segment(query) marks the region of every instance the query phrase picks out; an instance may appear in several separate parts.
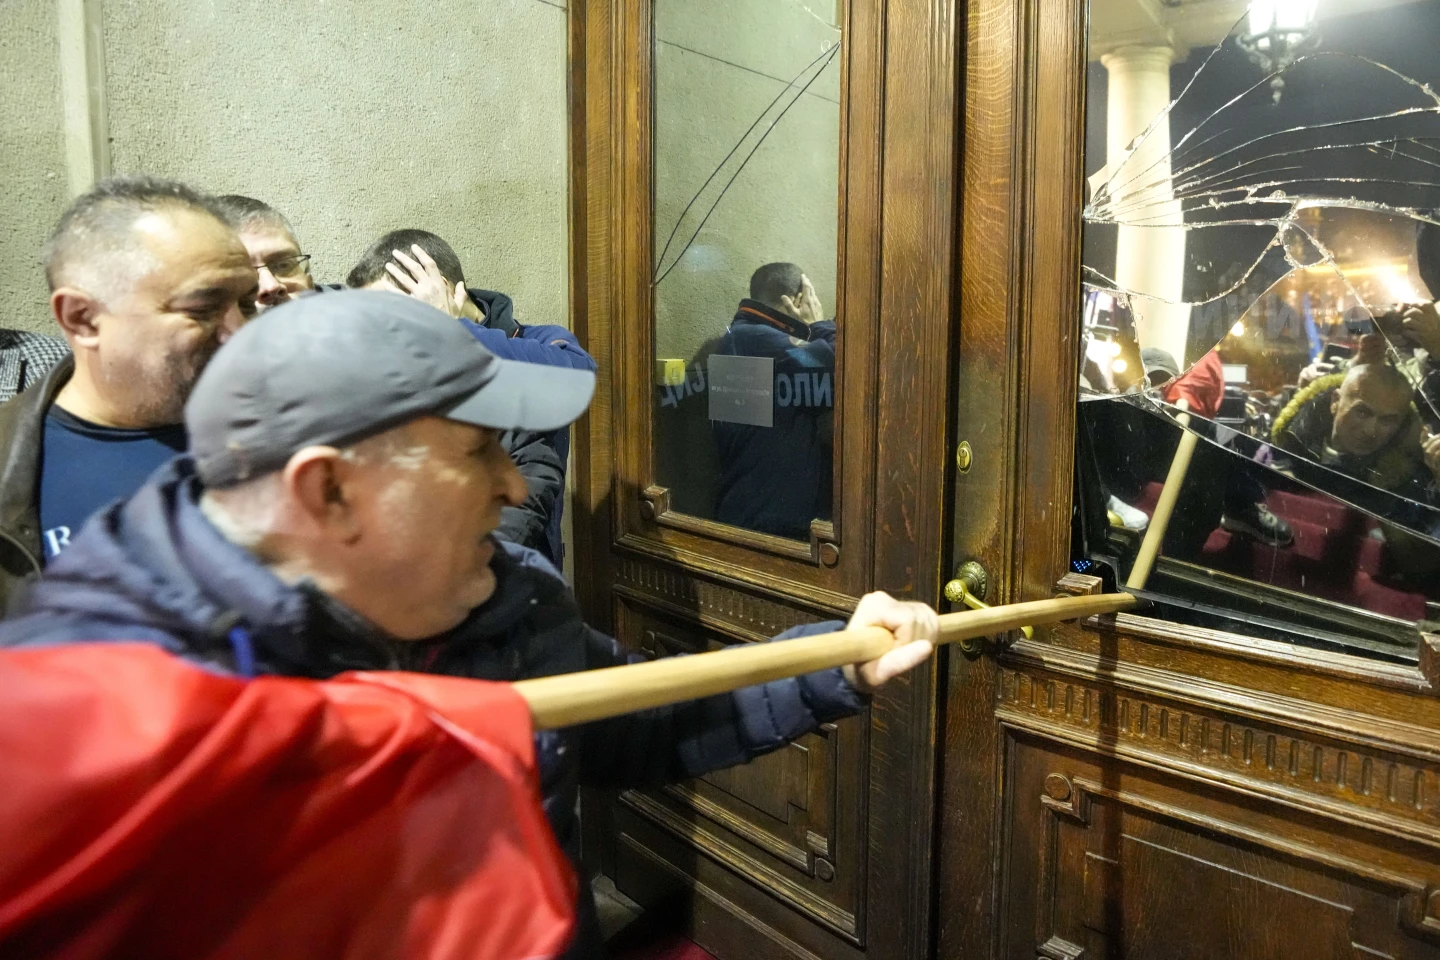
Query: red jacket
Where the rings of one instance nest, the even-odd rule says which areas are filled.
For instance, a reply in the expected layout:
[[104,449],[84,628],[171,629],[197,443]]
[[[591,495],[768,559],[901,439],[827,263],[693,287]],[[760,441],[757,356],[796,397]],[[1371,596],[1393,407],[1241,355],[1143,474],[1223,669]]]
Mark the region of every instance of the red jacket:
[[1224,395],[1224,379],[1223,366],[1216,350],[1211,350],[1182,375],[1167,386],[1163,394],[1165,401],[1173,404],[1182,398],[1186,400],[1190,411],[1212,420],[1217,414]]

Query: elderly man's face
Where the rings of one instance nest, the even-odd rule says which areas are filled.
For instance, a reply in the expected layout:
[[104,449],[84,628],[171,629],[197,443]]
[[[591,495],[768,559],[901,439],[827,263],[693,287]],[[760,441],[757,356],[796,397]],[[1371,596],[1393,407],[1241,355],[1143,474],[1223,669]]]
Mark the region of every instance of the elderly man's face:
[[1357,456],[1365,456],[1376,452],[1389,443],[1409,415],[1410,393],[1398,384],[1371,374],[1359,373],[1343,381],[1332,404],[1334,416],[1331,445],[1339,453]]
[[184,404],[201,372],[215,352],[253,313],[257,277],[236,234],[214,217],[190,210],[170,210],[144,215],[133,225],[146,254],[147,265],[125,292],[106,300],[95,322],[96,346],[94,374],[110,396],[123,397],[127,426],[144,427],[181,423]]
[[364,567],[355,596],[345,598],[357,611],[400,639],[424,639],[452,629],[493,594],[497,583],[490,565],[497,547],[490,535],[499,524],[501,507],[521,505],[527,494],[526,484],[500,442],[499,432],[428,416],[397,429],[393,448],[386,462],[365,467],[368,492],[357,501],[359,534],[350,551],[355,563]]
[[261,310],[281,304],[304,292],[316,289],[313,277],[297,241],[290,232],[282,228],[257,224],[239,231],[239,236],[258,275],[259,281],[257,305]]

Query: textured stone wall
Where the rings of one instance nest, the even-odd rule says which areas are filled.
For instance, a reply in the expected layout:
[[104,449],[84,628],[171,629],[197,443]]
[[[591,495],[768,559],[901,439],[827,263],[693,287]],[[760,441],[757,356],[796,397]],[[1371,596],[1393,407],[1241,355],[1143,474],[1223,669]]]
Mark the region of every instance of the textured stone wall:
[[39,265],[39,248],[64,207],[68,194],[54,0],[5,0],[0,11],[0,326],[59,334],[49,314],[47,292]]
[[441,234],[458,250],[471,284],[504,291],[514,297],[521,322],[568,324],[566,15],[564,0],[443,0],[417,5],[350,0],[106,0],[104,34],[114,170],[175,176],[214,192],[250,194],[273,204],[291,219],[321,282],[340,282],[368,243],[390,228],[419,227]]
[[[702,192],[673,241],[666,265],[686,243],[741,161],[794,95],[799,84],[766,113],[766,108],[798,73],[840,39],[833,0],[656,0],[655,120],[656,256],[696,191]],[[688,359],[728,324],[755,268],[769,261],[791,261],[801,265],[816,287],[828,316],[834,316],[838,198],[839,83],[842,51],[779,121],[728,190],[690,249],[656,291],[657,350],[662,357]],[[703,192],[706,179],[742,137],[744,145]],[[765,119],[746,138],[746,131],[763,113]]]

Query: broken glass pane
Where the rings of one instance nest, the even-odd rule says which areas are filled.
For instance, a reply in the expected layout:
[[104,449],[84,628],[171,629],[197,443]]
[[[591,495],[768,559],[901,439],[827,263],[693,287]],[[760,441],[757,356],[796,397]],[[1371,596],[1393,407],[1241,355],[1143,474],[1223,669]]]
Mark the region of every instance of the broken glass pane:
[[[1440,574],[1415,558],[1436,547],[1440,501],[1440,165],[1440,63],[1433,53],[1440,34],[1440,1],[1266,0],[1249,6],[1222,0],[1091,0],[1082,257],[1081,400],[1124,399],[1081,406],[1093,439],[1110,429],[1109,449],[1142,429],[1197,433],[1196,464],[1236,461],[1221,474],[1255,476],[1272,519],[1307,499],[1322,498],[1384,545],[1385,578]],[[1183,495],[1174,521],[1196,544],[1167,534],[1165,558],[1220,571],[1224,550],[1205,551],[1205,540],[1242,506],[1214,515],[1213,504],[1188,517]],[[1270,543],[1279,570],[1313,539],[1306,545]],[[1332,599],[1372,610],[1361,595],[1339,591]],[[1229,574],[1271,584],[1255,570],[1227,569]],[[1231,530],[1234,537],[1271,535],[1273,523],[1258,533]],[[1121,417],[1142,417],[1114,434]]]
[[[1391,522],[1315,484],[1317,468],[1297,460],[1300,470],[1275,469],[1276,450],[1220,423],[1194,418],[1190,423],[1201,435],[1182,481],[1173,517],[1162,533],[1161,557],[1143,588],[1162,615],[1232,631],[1413,662],[1419,649],[1416,622],[1440,619],[1440,543],[1406,525]],[[1129,577],[1164,487],[1184,429],[1141,394],[1081,405],[1077,456],[1078,502],[1076,556],[1110,568],[1119,584]],[[1353,481],[1339,491],[1373,509],[1389,494]]]

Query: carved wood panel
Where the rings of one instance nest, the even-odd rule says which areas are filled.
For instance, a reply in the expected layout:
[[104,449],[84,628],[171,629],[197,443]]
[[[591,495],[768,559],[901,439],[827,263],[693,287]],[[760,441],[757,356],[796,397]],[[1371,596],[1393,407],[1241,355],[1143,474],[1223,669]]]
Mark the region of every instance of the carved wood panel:
[[[576,0],[567,5],[571,26],[572,303],[574,328],[599,365],[596,399],[575,432],[575,583],[588,619],[638,648],[647,628],[681,643],[762,640],[796,624],[843,616],[872,588],[935,603],[941,592],[953,346],[959,26],[956,0],[843,0],[833,6],[843,23],[837,284],[838,381],[834,389],[834,519],[812,524],[810,541],[784,541],[686,515],[678,493],[660,485],[654,455],[663,430],[695,427],[655,418],[654,353],[651,0]],[[929,953],[934,802],[934,671],[921,668],[873,698],[867,714],[735,773],[624,798],[584,797],[586,862],[637,893],[679,888],[681,908],[670,907],[688,933],[721,957],[796,956],[907,958]]]
[[1229,796],[1196,789],[1170,778],[1014,732],[1006,741],[1010,789],[1002,956],[1018,958],[1126,958],[1130,960],[1270,960],[1274,957],[1440,959],[1440,864],[1426,847]]
[[[859,943],[859,899],[864,863],[856,838],[862,834],[857,788],[862,779],[860,765],[865,737],[862,722],[851,720],[823,725],[818,731],[747,764],[679,783],[621,793],[616,818],[617,828],[645,833],[637,818],[668,834],[679,859],[706,858],[757,884],[816,921]],[[680,595],[695,599],[693,579],[675,578],[676,589],[652,594],[617,588],[614,613],[620,636],[638,638],[636,649],[650,658],[700,652],[767,636],[780,630],[766,615],[794,618],[795,611],[757,598],[720,605],[751,612],[738,618],[745,627],[716,618],[716,627],[700,626],[676,610]],[[617,851],[621,890],[632,855],[623,844]],[[663,587],[663,581],[650,581],[650,588]]]
[[1397,834],[1420,839],[1440,847],[1440,769],[1398,744],[1390,751],[1345,741],[1307,726],[1302,719],[1304,701],[1294,701],[1295,723],[1279,724],[1169,698],[1147,695],[1069,677],[1002,666],[996,688],[996,714],[1009,723],[1103,747],[1104,752],[1166,767],[1254,792],[1345,821],[1358,820]]

